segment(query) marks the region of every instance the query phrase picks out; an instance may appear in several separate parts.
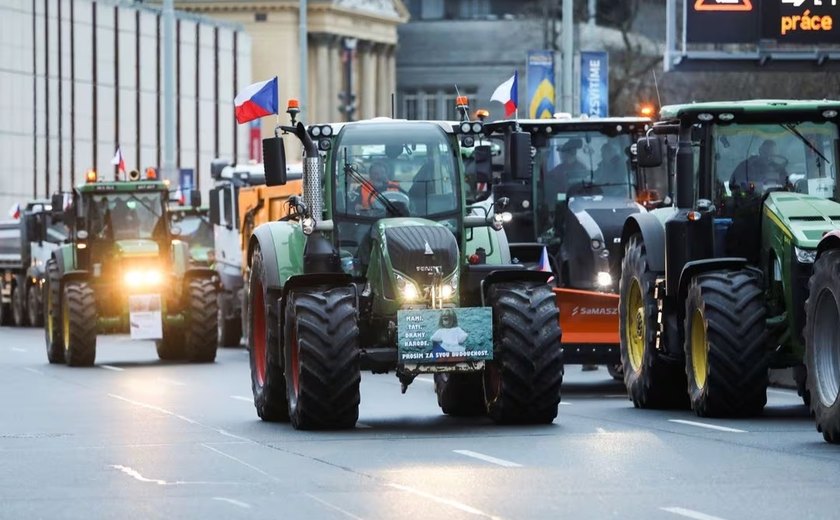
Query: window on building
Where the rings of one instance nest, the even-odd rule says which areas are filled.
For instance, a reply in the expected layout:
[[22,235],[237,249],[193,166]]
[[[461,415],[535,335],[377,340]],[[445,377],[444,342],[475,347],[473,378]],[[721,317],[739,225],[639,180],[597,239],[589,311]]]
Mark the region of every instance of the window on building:
[[[398,116],[407,119],[432,120],[456,120],[460,118],[455,105],[457,94],[451,88],[435,88],[420,90],[402,91],[399,95],[402,111]],[[473,103],[477,90],[473,87],[465,88],[459,86],[461,95],[467,96]]]
[[410,120],[419,119],[417,96],[414,94],[406,94],[402,96],[403,101],[402,104],[402,112],[398,115],[402,118],[408,119]]

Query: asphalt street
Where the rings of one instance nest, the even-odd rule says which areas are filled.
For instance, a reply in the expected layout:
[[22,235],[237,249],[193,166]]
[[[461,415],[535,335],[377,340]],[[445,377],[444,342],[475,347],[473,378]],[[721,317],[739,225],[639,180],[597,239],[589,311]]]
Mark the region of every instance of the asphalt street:
[[500,427],[485,419],[456,419],[441,415],[430,378],[418,378],[404,396],[394,375],[363,375],[360,417],[356,430],[337,432],[297,432],[287,424],[260,422],[252,404],[247,353],[241,349],[220,349],[216,364],[200,365],[158,362],[152,342],[131,342],[126,336],[100,336],[96,367],[84,369],[47,365],[42,330],[1,328],[0,343],[0,518],[20,519],[51,518],[264,518],[301,519],[482,518],[529,519],[545,518],[740,519],[836,518],[840,509],[840,448],[823,443],[800,400],[791,390],[771,389],[765,415],[751,420],[701,420],[688,411],[645,411],[633,409],[622,384],[611,379],[604,368],[591,373],[568,365],[559,415],[552,426]]

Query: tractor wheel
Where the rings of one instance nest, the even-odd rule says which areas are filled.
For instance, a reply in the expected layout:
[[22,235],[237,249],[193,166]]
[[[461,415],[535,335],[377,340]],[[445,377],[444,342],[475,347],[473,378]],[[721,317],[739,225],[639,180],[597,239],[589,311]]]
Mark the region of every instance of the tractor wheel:
[[810,281],[810,294],[806,304],[806,325],[805,329],[807,380],[811,411],[816,420],[816,427],[828,443],[840,444],[840,329],[838,325],[840,321],[840,250],[830,250],[820,256],[814,264],[814,271]]
[[347,287],[294,290],[288,297],[285,311],[284,348],[284,362],[290,420],[296,429],[341,429],[354,427],[358,418],[360,398],[360,375],[356,300],[354,289]]
[[619,381],[623,381],[624,379],[623,365],[619,363],[620,364],[608,364],[607,369],[609,374],[614,380]]
[[28,320],[30,325],[34,327],[39,327],[43,326],[43,306],[41,303],[41,288],[37,285],[28,285],[26,292],[26,300]]
[[61,312],[60,274],[55,260],[50,259],[46,265],[46,279],[44,305],[43,315],[45,319],[45,337],[48,362],[54,364],[65,364],[65,358]]
[[[7,326],[12,325],[13,321],[12,316],[12,303],[2,303],[2,297],[0,297],[0,326]],[[6,282],[0,280],[0,294],[2,291]]]
[[722,271],[703,274],[693,278],[686,300],[685,337],[686,372],[692,409],[700,416],[729,417],[750,416],[760,414],[765,404],[768,381],[769,357],[766,348],[767,335],[765,326],[766,310],[760,280],[749,271]]
[[218,319],[218,339],[220,347],[238,347],[241,345],[242,335],[242,323],[241,318],[238,314],[235,318],[225,318],[220,308]]
[[260,418],[265,421],[285,421],[289,420],[285,380],[278,353],[279,349],[277,300],[268,294],[264,280],[265,276],[261,251],[257,245],[253,254],[249,276],[249,303],[242,308],[247,309],[247,323],[251,332],[247,339],[249,353],[252,388],[255,407]]
[[620,351],[625,384],[630,399],[636,408],[683,408],[687,406],[686,384],[684,370],[681,364],[667,363],[656,350],[657,304],[654,294],[655,274],[651,272],[647,263],[646,248],[639,235],[630,238],[625,253],[619,285],[620,300],[619,311]]
[[491,287],[489,297],[493,312],[494,360],[486,362],[483,378],[486,408],[489,416],[497,423],[551,423],[557,415],[558,407],[561,397],[561,387],[564,371],[561,346],[561,332],[555,294],[548,285],[529,283],[503,283]]
[[65,359],[69,366],[93,366],[96,354],[97,313],[93,290],[86,282],[78,281],[68,281],[64,287],[61,309]]
[[164,322],[163,327],[163,338],[156,340],[156,350],[159,359],[163,361],[175,361],[185,359],[184,344],[184,335],[181,327],[171,326],[167,326]]
[[481,373],[476,372],[472,373],[442,373],[434,375],[435,389],[437,396],[438,403],[443,412],[448,415],[465,417],[485,415],[487,411],[484,398],[482,377]]
[[12,289],[11,298],[12,313],[14,325],[18,327],[24,327],[29,325],[28,316],[26,310],[26,278],[18,276],[15,281],[16,282]]
[[189,279],[187,298],[188,297],[184,335],[184,350],[188,361],[195,362],[213,362],[216,357],[218,339],[217,334],[218,325],[217,292],[216,286],[211,279],[201,278]]

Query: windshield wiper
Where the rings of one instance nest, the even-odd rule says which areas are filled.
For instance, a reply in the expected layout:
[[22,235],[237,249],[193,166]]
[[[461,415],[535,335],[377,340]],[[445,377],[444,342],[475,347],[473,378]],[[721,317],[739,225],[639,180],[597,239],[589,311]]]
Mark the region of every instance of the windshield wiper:
[[345,175],[348,175],[363,186],[367,188],[385,207],[387,212],[396,216],[402,215],[398,208],[379,191],[369,180],[364,178],[356,169],[355,165],[350,164],[347,160],[345,155],[345,166],[344,164]]
[[779,124],[784,128],[795,135],[811,149],[815,153],[823,160],[828,164],[832,163],[805,137],[796,129],[797,124],[790,123],[788,124]]
[[130,198],[131,198],[139,202],[154,215],[159,218],[162,216],[156,212],[153,207],[149,205],[135,194],[133,193],[129,193]]

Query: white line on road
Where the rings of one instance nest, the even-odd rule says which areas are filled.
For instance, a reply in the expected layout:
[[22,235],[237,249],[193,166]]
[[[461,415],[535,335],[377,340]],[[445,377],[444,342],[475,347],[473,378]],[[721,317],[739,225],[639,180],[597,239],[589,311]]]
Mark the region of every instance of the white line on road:
[[275,481],[279,481],[280,479],[266,472],[261,469],[246,462],[240,459],[222,451],[212,447],[206,444],[202,443],[202,446],[216,453],[236,462],[253,470]]
[[720,431],[734,433],[747,433],[747,431],[745,430],[738,429],[698,422],[686,420],[674,419],[670,419],[667,421],[671,422],[715,430]]
[[24,369],[30,372],[43,376],[44,374],[43,372],[33,368],[29,367],[24,367]]
[[14,351],[19,352],[23,352],[23,353],[27,352],[27,350],[22,348],[16,347],[11,347],[11,350]]
[[481,460],[505,467],[522,467],[522,465],[517,463],[487,455],[473,451],[469,450],[453,450],[453,452],[469,457],[475,458]]
[[114,371],[124,371],[125,369],[123,368],[105,364],[101,364],[100,367],[106,369]]
[[236,400],[244,401],[249,403],[253,403],[253,398],[251,398],[243,396],[235,395],[231,395],[230,398]]
[[198,424],[197,422],[189,418],[157,406],[144,403],[114,394],[108,394],[108,396],[137,406],[156,411],[160,413],[178,418],[191,424]]
[[110,465],[110,467],[119,470],[125,474],[143,483],[151,483],[162,486],[183,485],[196,485],[217,484],[232,485],[241,483],[233,482],[220,482],[198,481],[171,481],[171,482],[159,479],[153,479],[145,477],[136,470],[130,467],[121,465]]
[[423,491],[399,484],[393,483],[387,483],[386,486],[390,487],[425,498],[440,504],[448,505],[464,512],[493,519],[495,517],[471,506],[462,503],[455,500],[441,497]]
[[250,505],[244,502],[224,497],[214,497],[211,499],[215,500],[229,503],[236,506],[246,509],[250,509],[251,507]]
[[324,500],[309,493],[305,493],[305,495],[312,499],[333,510],[341,513],[352,519],[357,520],[363,520],[362,518],[355,515],[339,507]]
[[715,516],[692,510],[679,507],[662,507],[661,510],[696,520],[725,520],[720,517]]

